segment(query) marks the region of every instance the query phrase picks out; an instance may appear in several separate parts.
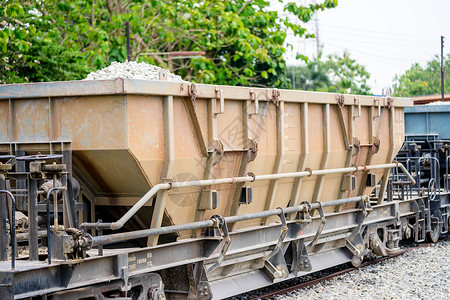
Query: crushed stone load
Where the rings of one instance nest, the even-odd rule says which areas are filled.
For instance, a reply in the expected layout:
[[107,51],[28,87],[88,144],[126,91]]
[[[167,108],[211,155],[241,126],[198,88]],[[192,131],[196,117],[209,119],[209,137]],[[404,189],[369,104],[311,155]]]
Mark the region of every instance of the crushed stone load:
[[185,81],[178,75],[172,74],[170,71],[157,66],[148,64],[143,62],[139,63],[132,61],[125,61],[124,63],[116,62],[112,62],[111,65],[101,70],[89,73],[85,79],[86,80],[100,80],[120,78],[131,79],[156,80],[160,80],[160,72],[164,74],[166,78],[163,80],[174,81]]

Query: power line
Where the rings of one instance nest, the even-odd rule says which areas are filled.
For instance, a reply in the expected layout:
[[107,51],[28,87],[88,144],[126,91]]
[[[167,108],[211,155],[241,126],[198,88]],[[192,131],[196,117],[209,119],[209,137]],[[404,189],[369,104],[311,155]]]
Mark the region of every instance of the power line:
[[[356,47],[349,47],[348,45],[344,45],[340,44],[341,40],[333,40],[331,41],[327,41],[326,40],[325,45],[331,45],[342,49],[347,50],[350,52],[356,52],[365,53],[369,55],[373,55],[374,57],[378,57],[384,59],[389,59],[393,61],[395,61],[407,59],[404,55],[404,53],[395,52],[383,50],[382,54],[383,53],[389,54],[389,56],[384,56],[376,55],[381,53],[382,52],[377,52],[377,54],[370,53],[369,51],[360,50],[355,48]],[[291,44],[299,46],[299,45],[303,45],[302,41],[291,41]],[[365,48],[369,49],[371,48],[367,47]],[[409,58],[408,61],[410,61]]]
[[[360,27],[348,26],[338,24],[341,22],[332,23],[334,24],[327,23],[328,19],[320,24],[326,27],[339,28],[346,30],[347,31],[358,31],[364,34],[370,34],[381,35],[382,37],[389,36],[396,36],[402,38],[422,38],[425,36],[423,35],[415,34],[400,32],[391,32],[372,30]],[[428,37],[427,38],[428,40],[432,40]]]
[[[429,40],[404,40],[396,38],[386,38],[376,37],[368,35],[361,35],[350,33],[346,33],[338,32],[327,30],[322,29],[321,31],[326,33],[330,35],[334,35],[334,38],[338,38],[335,36],[338,35],[345,37],[352,38],[357,38],[359,42],[359,40],[364,40],[377,41],[381,43],[390,44],[394,43],[398,44],[399,43],[411,46],[418,47],[432,47],[432,45],[427,41]],[[351,40],[354,41],[354,39]]]
[[[418,53],[429,54],[430,52],[435,50],[435,48],[423,48],[392,42],[390,43],[386,42],[382,42],[371,40],[360,40],[358,39],[357,41],[348,39],[337,38],[329,37],[325,37],[324,40],[326,41],[328,40],[338,42],[351,42],[355,46],[365,47],[366,45],[370,45],[385,46],[386,49],[396,49],[395,47],[409,48],[408,51],[415,53],[420,52]],[[397,54],[404,56],[404,50]],[[388,52],[395,53],[391,51],[390,51],[386,51]]]
[[[407,61],[403,59],[391,58],[383,56],[381,56],[368,52],[357,50],[353,50],[350,52],[365,56],[376,61],[385,63],[390,64],[405,66],[403,65],[406,64],[412,65],[413,63],[410,62],[410,60]],[[326,43],[334,47],[336,47],[344,50],[348,50],[348,48],[332,43]],[[402,63],[400,61],[401,59],[404,63],[404,64]]]

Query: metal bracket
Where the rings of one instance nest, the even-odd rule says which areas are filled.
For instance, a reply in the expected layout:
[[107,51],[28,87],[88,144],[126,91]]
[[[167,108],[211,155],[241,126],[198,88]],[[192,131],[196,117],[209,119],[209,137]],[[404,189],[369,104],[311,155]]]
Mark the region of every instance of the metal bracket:
[[353,137],[353,143],[352,152],[352,156],[354,156],[358,154],[360,150],[360,141],[357,137]]
[[212,165],[216,165],[222,160],[224,153],[224,147],[222,141],[218,139],[213,139],[210,143],[208,149],[209,154],[212,155]]
[[218,222],[219,228],[222,231],[225,242],[218,257],[216,261],[207,271],[207,273],[210,273],[219,267],[224,258],[227,251],[231,243],[231,239],[230,239],[228,230],[227,225],[225,220],[222,216],[218,215],[214,215],[211,219],[215,219],[215,222]]
[[310,210],[311,212],[311,204],[305,201],[299,204],[305,207],[305,209],[303,210],[298,212],[298,214],[296,222],[299,223],[310,223],[311,221]]
[[217,117],[218,114],[223,114],[224,112],[224,101],[223,90],[215,88],[215,90],[216,98],[218,94],[219,95],[218,97],[220,102],[219,103],[219,110],[217,113],[215,110],[214,114],[214,117]]
[[258,115],[259,113],[259,102],[258,97],[256,91],[251,90],[249,91],[251,99],[253,94],[254,101],[254,105],[255,109],[254,112],[252,112],[248,114],[250,118],[253,115]]
[[387,108],[390,109],[391,109],[392,105],[394,101],[391,97],[391,90],[389,89],[386,90],[387,104]]
[[279,104],[279,101],[280,91],[276,88],[272,90],[272,101],[278,108]]
[[357,234],[353,240],[346,239],[346,245],[345,245],[353,255],[351,262],[354,267],[358,267],[361,263],[363,259],[364,251],[364,243],[360,234]]
[[377,136],[373,136],[373,142],[372,149],[372,153],[375,154],[379,151],[380,147],[380,140]]
[[121,277],[124,283],[124,285],[122,286],[120,286],[120,290],[124,292],[125,292],[129,291],[132,287],[132,285],[128,283],[129,277],[129,271],[128,266],[125,266],[121,268]]
[[355,97],[354,100],[355,103],[357,103],[358,108],[357,112],[358,110],[358,114],[356,116],[352,116],[354,117],[352,118],[361,117],[361,106],[359,98]]
[[379,99],[374,99],[374,102],[377,102],[378,106],[378,113],[374,118],[382,116],[381,115],[381,103]]
[[303,240],[297,240],[292,243],[293,256],[293,261],[291,267],[291,271],[296,273],[302,271],[304,272],[311,271],[312,267],[311,264],[306,247]]
[[[361,200],[360,202],[361,208],[363,214],[364,220],[367,217],[370,212],[371,211],[373,210],[370,205],[370,202],[367,201],[367,203],[365,200]],[[369,198],[368,196],[367,199]]]
[[168,183],[170,187],[169,187],[168,191],[169,190],[172,188],[172,185],[174,181],[172,178],[163,178],[162,181],[162,183]]
[[394,106],[392,106],[394,101],[392,98],[388,97],[387,100],[387,105],[388,109],[390,109]]
[[325,225],[326,221],[322,207],[321,203],[319,202],[315,202],[319,204],[319,207],[316,209],[320,212],[319,213],[321,220],[321,224],[320,224],[315,236],[311,242],[307,246],[308,248],[313,249],[316,245]]
[[353,231],[351,235],[346,239],[346,247],[350,250],[353,255],[351,262],[353,266],[357,267],[361,264],[364,253],[364,242],[361,235],[363,222],[368,215],[371,210],[370,204],[368,201],[367,203],[362,199],[360,202],[361,209],[361,213],[359,216],[358,225]]
[[341,109],[344,108],[345,103],[345,99],[344,95],[338,94],[336,96],[336,101],[340,109],[341,107]]
[[280,218],[282,226],[280,236],[278,241],[272,252],[268,255],[266,256],[265,260],[269,260],[271,259],[277,254],[281,251],[281,247],[287,234],[288,230],[285,215],[283,208],[280,207],[276,208],[281,210],[281,213],[278,215]]
[[247,142],[248,142],[247,149],[248,149],[247,156],[247,161],[250,162],[251,162],[256,158],[258,150],[258,144],[256,140],[254,139],[248,139]]
[[196,105],[197,89],[195,84],[190,84],[188,90],[188,94],[191,98],[192,104],[193,102],[193,108],[195,112],[196,106]]
[[311,174],[307,175],[307,177],[311,177],[313,175],[312,172],[313,170],[310,168],[305,168],[305,171],[309,172]]

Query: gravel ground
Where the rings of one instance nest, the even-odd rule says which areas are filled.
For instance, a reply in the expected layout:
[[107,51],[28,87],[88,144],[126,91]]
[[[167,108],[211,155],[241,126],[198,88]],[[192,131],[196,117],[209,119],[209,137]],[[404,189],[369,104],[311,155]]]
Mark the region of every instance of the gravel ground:
[[[141,79],[148,80],[159,80],[159,73],[161,68],[157,66],[144,63],[138,63],[134,61],[127,61],[123,63],[112,62],[110,66],[98,71],[92,72],[84,79],[87,80],[99,80],[119,78]],[[183,81],[181,77],[177,75],[173,74],[167,70],[167,81]]]
[[314,286],[294,291],[284,295],[275,297],[274,299],[393,299],[407,300],[412,299],[428,299],[433,300],[450,299],[450,241],[445,241],[431,246],[415,249],[401,256],[359,269],[320,283]]

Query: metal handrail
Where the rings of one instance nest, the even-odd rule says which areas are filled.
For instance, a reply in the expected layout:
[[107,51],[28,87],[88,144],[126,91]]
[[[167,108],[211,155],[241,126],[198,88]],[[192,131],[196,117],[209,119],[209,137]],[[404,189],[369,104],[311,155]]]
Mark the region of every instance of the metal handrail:
[[449,190],[448,182],[449,182],[448,178],[449,174],[449,164],[450,156],[447,156],[446,159],[446,170],[445,185],[444,185],[447,191]]
[[82,223],[80,226],[81,229],[103,229],[118,230],[140,209],[160,190],[167,190],[175,188],[198,187],[229,183],[231,184],[267,180],[289,178],[309,177],[315,175],[321,175],[341,173],[347,173],[359,171],[364,171],[378,169],[387,169],[399,167],[410,181],[413,186],[416,181],[402,164],[398,162],[393,162],[395,163],[364,166],[356,166],[344,168],[317,170],[311,170],[299,172],[284,173],[261,175],[249,175],[241,177],[237,177],[191,181],[179,182],[161,183],[154,186],[137,202],[116,222],[108,223]]
[[[201,221],[185,224],[139,230],[130,232],[118,233],[106,235],[90,237],[92,241],[91,247],[112,243],[158,235],[173,233],[182,231],[200,229],[214,226],[216,224],[220,222],[214,216],[209,220]],[[309,204],[303,204],[294,207],[280,208],[265,211],[225,217],[223,219],[226,224],[267,217],[283,214],[295,213],[304,210],[308,208],[313,209],[317,209],[320,207],[326,207],[358,202],[365,201],[367,200],[367,196],[358,196],[355,197],[340,199],[321,203],[317,202]]]
[[[441,190],[440,189],[440,180],[438,174],[440,174],[440,167],[439,160],[435,157],[420,157],[418,161],[419,163],[419,165],[422,160],[430,159],[436,162],[438,168],[434,169],[434,174],[431,175],[434,176],[434,177],[437,183],[437,189]],[[434,168],[431,166],[430,164],[430,168]],[[432,173],[431,171],[430,169],[430,173]]]
[[12,216],[10,221],[10,225],[11,245],[11,270],[15,270],[15,246],[16,242],[15,233],[15,198],[13,194],[10,191],[6,190],[0,190],[0,194],[1,193],[7,194],[11,199],[12,205],[11,211],[12,209]]

